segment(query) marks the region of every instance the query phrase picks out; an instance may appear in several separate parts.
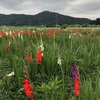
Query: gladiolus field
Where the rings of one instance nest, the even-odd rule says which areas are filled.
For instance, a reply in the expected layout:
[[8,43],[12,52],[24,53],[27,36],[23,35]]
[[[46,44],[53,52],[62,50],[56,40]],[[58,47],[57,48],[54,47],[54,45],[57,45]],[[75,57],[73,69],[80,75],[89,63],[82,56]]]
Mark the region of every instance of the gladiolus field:
[[15,28],[9,28],[5,27],[7,28],[0,28],[0,100],[100,100],[100,29],[66,29],[62,29],[40,28],[21,28],[23,27]]

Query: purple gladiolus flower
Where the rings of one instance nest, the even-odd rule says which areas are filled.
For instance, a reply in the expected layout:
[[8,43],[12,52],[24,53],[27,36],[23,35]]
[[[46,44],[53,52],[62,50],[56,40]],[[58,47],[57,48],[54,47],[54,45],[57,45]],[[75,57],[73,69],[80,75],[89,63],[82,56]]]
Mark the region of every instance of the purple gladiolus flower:
[[73,61],[72,66],[72,72],[73,80],[77,74],[77,71],[75,63]]
[[80,94],[80,83],[78,74],[76,66],[74,62],[72,64],[72,75],[74,83],[74,91],[76,96],[79,96]]

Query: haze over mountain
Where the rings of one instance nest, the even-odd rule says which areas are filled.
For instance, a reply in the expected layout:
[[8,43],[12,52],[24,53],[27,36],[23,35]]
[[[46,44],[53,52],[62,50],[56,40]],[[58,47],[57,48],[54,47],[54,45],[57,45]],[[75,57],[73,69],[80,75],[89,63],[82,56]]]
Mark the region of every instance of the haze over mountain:
[[31,15],[19,14],[9,14],[11,15],[0,14],[0,25],[3,26],[1,25],[14,26],[37,26],[41,25],[48,26],[54,26],[58,24],[58,25],[69,24],[84,24],[88,23],[87,24],[91,22],[93,20],[91,20],[87,18],[77,18],[65,15],[61,15],[61,14],[54,12],[44,11],[42,12],[41,12],[35,15]]

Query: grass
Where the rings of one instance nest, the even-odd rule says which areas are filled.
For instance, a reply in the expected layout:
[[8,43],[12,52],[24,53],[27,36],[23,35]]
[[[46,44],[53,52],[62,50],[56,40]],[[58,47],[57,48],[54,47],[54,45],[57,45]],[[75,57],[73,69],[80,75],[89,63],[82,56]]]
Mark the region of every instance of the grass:
[[[0,90],[0,96],[1,100],[31,100],[25,94],[24,90],[23,89],[23,82],[22,82],[25,78],[25,71],[27,70],[28,75],[30,80],[35,97],[34,100],[99,100],[100,98],[100,78],[99,80],[100,74],[100,41],[99,30],[92,31],[88,30],[82,30],[76,31],[74,29],[74,34],[72,29],[67,30],[47,29],[26,29],[24,28],[18,29],[15,28],[10,31],[8,29],[0,30],[0,35],[3,31],[5,35],[0,37]],[[72,64],[73,60],[76,64],[80,79],[80,93],[79,97],[75,96],[73,79],[72,78]],[[42,41],[44,48],[43,54],[43,58],[41,63],[39,66],[36,62],[36,55],[39,48],[38,48],[41,44]],[[26,52],[29,52],[29,54],[32,58],[32,62],[31,63],[26,60]],[[61,60],[62,65],[57,64],[58,57],[60,54]],[[15,75],[10,77],[6,75],[10,73],[14,70]],[[10,33],[15,33],[15,36],[13,37],[10,36]],[[18,32],[18,34],[16,34],[16,29]],[[10,50],[8,50],[9,45],[10,46]],[[8,33],[8,35],[5,34]]]

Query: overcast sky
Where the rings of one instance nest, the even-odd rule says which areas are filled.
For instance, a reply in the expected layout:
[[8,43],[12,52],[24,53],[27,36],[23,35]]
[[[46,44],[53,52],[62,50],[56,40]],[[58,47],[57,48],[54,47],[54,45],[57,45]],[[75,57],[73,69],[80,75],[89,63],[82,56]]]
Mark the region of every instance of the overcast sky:
[[5,14],[13,14],[11,13],[20,14],[27,14],[34,15],[42,11],[48,11],[57,12],[61,14],[67,15],[75,17],[81,17],[93,19],[100,18],[100,0],[0,0],[0,13]]

